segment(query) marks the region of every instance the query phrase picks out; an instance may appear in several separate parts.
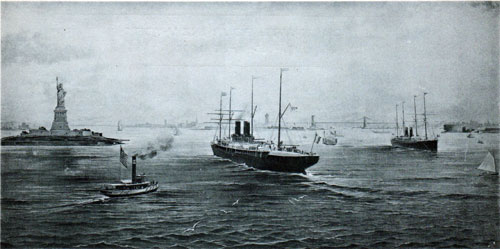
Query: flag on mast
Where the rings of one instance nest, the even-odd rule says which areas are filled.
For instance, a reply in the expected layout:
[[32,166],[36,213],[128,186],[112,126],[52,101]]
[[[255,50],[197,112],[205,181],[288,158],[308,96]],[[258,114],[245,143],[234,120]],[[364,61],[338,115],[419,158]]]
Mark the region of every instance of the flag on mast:
[[128,168],[128,156],[124,151],[122,147],[120,145],[120,161],[124,167]]

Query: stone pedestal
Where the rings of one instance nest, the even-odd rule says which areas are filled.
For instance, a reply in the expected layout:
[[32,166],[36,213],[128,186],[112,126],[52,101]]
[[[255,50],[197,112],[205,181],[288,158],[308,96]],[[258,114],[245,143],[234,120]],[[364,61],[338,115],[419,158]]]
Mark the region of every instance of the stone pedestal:
[[64,106],[57,106],[54,111],[54,119],[51,128],[51,132],[54,133],[65,133],[70,130],[67,120],[67,114],[66,116],[67,111]]

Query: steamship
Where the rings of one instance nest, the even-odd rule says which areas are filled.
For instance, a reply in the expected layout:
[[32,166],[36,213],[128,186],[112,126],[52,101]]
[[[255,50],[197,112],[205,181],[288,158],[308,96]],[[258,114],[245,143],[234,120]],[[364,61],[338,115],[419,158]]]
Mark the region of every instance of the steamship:
[[[100,191],[103,194],[110,197],[120,197],[138,195],[156,191],[159,186],[158,182],[154,181],[145,181],[145,174],[139,175],[136,174],[136,156],[132,156],[132,175],[130,180],[123,180],[119,183],[105,185]],[[127,168],[127,156],[121,147],[120,149],[120,160],[123,165]]]
[[[258,169],[285,172],[289,172],[304,173],[307,168],[317,163],[320,157],[315,153],[299,150],[296,145],[286,145],[280,140],[281,134],[281,120],[288,107],[282,112],[281,107],[282,72],[287,69],[280,69],[280,88],[278,130],[278,143],[268,142],[253,138],[253,118],[255,115],[255,110],[253,104],[253,76],[252,79],[252,100],[251,123],[247,121],[243,121],[243,134],[241,134],[241,121],[235,121],[235,127],[234,134],[227,138],[222,138],[221,126],[224,114],[222,108],[222,97],[226,93],[221,93],[221,99],[219,113],[213,113],[219,115],[219,136],[211,143],[211,147],[215,156],[226,158],[238,163],[244,163],[248,166]],[[230,95],[228,119],[229,131],[233,112],[231,110],[231,88]]]
[[404,101],[402,105],[403,136],[399,136],[399,128],[398,113],[397,109],[398,105],[396,105],[396,136],[390,140],[393,147],[405,148],[409,148],[422,150],[437,151],[438,149],[438,138],[429,138],[427,131],[427,121],[425,103],[425,95],[428,93],[424,93],[423,97],[424,101],[424,121],[425,137],[418,136],[417,123],[416,104],[416,96],[414,96],[414,106],[415,116],[414,120],[415,124],[415,134],[413,134],[413,127],[406,127],[404,120]]

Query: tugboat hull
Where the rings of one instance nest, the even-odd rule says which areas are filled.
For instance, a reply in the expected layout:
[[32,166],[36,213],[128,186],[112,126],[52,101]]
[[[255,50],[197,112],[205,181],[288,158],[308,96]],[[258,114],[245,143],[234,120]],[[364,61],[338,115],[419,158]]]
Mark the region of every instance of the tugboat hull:
[[214,155],[219,157],[226,158],[238,163],[244,163],[248,166],[259,169],[283,172],[287,172],[304,173],[307,168],[317,163],[320,156],[314,155],[286,156],[286,152],[282,153],[277,153],[266,151],[261,151],[243,150],[226,147],[215,143],[211,145]]
[[157,191],[159,185],[158,183],[154,183],[152,184],[147,185],[149,186],[141,187],[134,187],[134,184],[125,185],[127,184],[125,184],[118,188],[102,189],[100,192],[105,195],[111,197],[123,197],[144,194]]
[[437,151],[438,145],[438,140],[425,140],[405,139],[394,138],[390,140],[393,147],[408,148],[418,149],[423,150]]

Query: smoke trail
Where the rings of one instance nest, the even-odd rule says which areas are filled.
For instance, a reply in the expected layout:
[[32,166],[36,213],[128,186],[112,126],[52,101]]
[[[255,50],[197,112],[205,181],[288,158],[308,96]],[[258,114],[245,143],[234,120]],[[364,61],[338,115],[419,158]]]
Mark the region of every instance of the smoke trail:
[[235,119],[241,119],[245,116],[246,118],[247,112],[250,116],[251,114],[250,107],[246,104],[242,110],[241,112],[237,112],[236,115]]
[[149,159],[153,158],[157,156],[159,152],[163,152],[169,150],[172,146],[174,139],[174,138],[170,136],[168,137],[163,137],[157,138],[155,142],[149,142],[145,150],[144,151],[135,153],[134,156],[136,156],[140,159],[142,160]]

